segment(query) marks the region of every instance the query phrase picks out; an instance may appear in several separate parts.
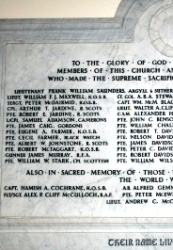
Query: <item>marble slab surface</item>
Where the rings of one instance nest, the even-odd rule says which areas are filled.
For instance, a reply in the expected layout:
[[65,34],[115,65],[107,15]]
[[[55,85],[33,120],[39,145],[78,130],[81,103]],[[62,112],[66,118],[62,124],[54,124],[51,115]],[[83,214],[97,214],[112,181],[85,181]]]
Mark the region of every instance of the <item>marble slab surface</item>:
[[[143,246],[147,249],[171,249],[173,242],[171,233],[173,196],[172,189],[173,174],[172,164],[173,90],[172,86],[173,60],[172,26],[173,14],[173,1],[127,1],[123,0],[114,19],[78,20],[41,20],[37,22],[32,20],[0,21],[0,55],[1,65],[0,69],[1,91],[1,168],[0,249],[21,249],[48,249],[106,249],[117,247],[121,249],[138,249]],[[40,219],[46,220],[40,223]]]

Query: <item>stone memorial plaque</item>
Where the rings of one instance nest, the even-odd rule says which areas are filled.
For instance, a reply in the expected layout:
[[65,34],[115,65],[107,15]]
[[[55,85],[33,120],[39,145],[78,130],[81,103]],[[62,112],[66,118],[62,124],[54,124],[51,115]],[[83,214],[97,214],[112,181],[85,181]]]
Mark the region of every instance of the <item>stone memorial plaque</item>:
[[[1,114],[1,232],[8,232],[11,228],[21,233],[26,230],[37,232],[41,230],[46,232],[55,227],[55,232],[86,232],[109,233],[108,228],[113,227],[116,232],[135,229],[137,233],[141,233],[141,223],[147,225],[145,233],[149,227],[158,228],[172,222],[173,190],[173,77],[173,54],[172,31],[173,5],[172,1],[158,1],[154,0],[132,1],[122,0],[115,17],[111,19],[33,20],[0,20],[0,57],[1,101],[2,105]],[[131,241],[122,244],[111,238],[109,246],[141,246],[134,234]],[[167,238],[157,238],[157,246],[172,246],[171,235]],[[154,243],[144,242],[144,246],[155,247]],[[127,223],[132,226],[127,229]],[[62,244],[61,249],[67,248]]]

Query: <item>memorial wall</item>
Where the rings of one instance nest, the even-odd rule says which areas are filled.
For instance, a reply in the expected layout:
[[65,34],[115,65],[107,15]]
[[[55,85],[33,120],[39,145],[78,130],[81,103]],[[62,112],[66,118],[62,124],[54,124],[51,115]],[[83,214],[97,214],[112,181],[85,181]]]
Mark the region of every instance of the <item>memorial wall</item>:
[[172,249],[173,241],[172,231],[173,179],[173,49],[172,37],[173,2],[165,0],[161,1],[156,0],[130,1],[122,0],[114,18],[87,19],[33,20],[0,20],[0,42],[1,116],[1,172],[0,249],[9,250],[14,244],[16,249],[108,249],[116,247],[122,249]]

